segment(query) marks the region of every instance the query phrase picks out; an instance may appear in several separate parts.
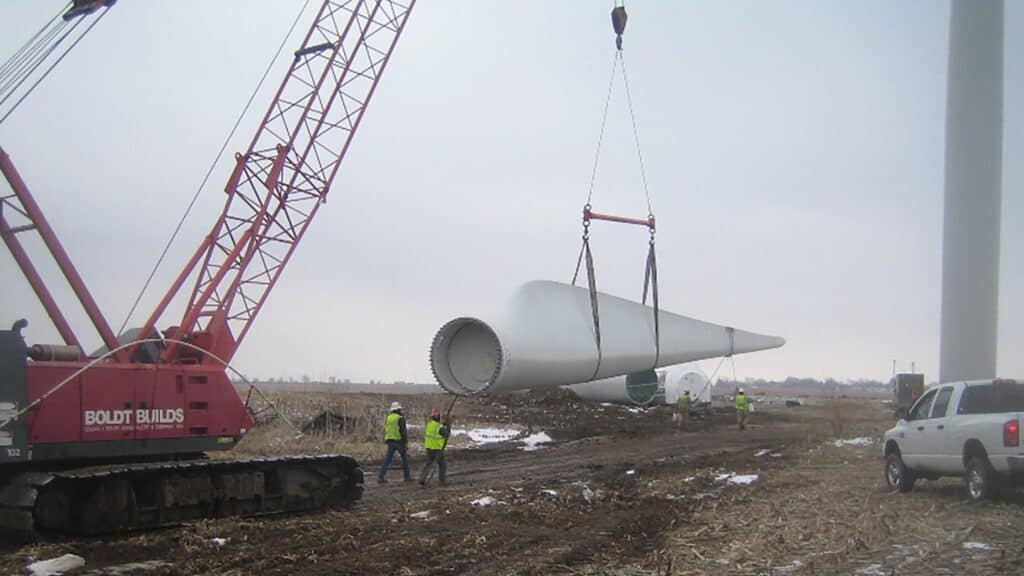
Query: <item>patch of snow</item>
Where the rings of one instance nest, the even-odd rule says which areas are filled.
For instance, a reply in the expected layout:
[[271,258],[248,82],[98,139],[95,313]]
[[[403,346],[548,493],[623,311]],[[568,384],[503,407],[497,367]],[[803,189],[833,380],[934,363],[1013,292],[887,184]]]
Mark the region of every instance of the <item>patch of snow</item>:
[[630,469],[625,472],[627,476],[628,475],[635,475],[636,471],[635,469]]
[[684,482],[689,483],[693,482],[696,478],[695,476],[689,476],[684,479]]
[[840,448],[846,446],[868,446],[873,444],[874,440],[869,437],[857,437],[857,438],[837,440],[833,443],[835,447]]
[[792,573],[803,567],[803,562],[799,560],[795,560],[792,564],[782,566],[778,566],[773,568],[773,573],[781,575],[787,575]]
[[495,498],[489,496],[485,496],[471,502],[471,505],[481,508],[489,506],[495,504],[496,502]]
[[967,541],[962,543],[962,547],[966,549],[987,550],[991,549],[990,545],[986,543],[973,541]]
[[554,490],[550,489],[545,489],[540,491],[542,494],[546,494],[556,498],[558,497],[558,492]]
[[758,480],[758,475],[754,474],[746,475],[739,475],[734,472],[726,472],[717,475],[713,480],[717,482],[726,481],[730,483],[740,485],[748,485]]
[[761,457],[767,455],[768,455],[773,451],[770,449],[763,449],[761,450],[760,450],[753,455],[756,457]]
[[83,558],[74,554],[66,554],[56,558],[34,562],[28,565],[27,568],[33,576],[58,576],[67,572],[84,567],[86,563]]
[[228,538],[222,538],[216,537],[209,540],[213,545],[217,547],[221,547],[228,543],[230,539]]
[[783,454],[781,453],[773,453],[769,456],[773,458],[778,458],[783,457]]
[[856,576],[886,576],[891,573],[880,564],[872,564],[859,568],[855,573]]
[[536,450],[543,444],[551,443],[553,441],[551,437],[544,432],[538,432],[520,440],[524,445],[522,449],[526,451],[531,451]]
[[465,435],[469,437],[471,441],[477,444],[483,444],[504,442],[514,439],[520,435],[521,431],[515,428],[475,428],[471,429],[454,429],[451,434],[452,436]]
[[102,571],[103,576],[137,576],[140,574],[148,572],[155,572],[162,569],[171,567],[170,563],[158,560],[143,562],[134,562],[111,566],[106,566]]
[[644,414],[646,413],[645,409],[641,408],[631,407],[627,407],[627,410],[632,413],[639,414]]
[[584,499],[587,503],[591,503],[594,500],[595,496],[594,492],[587,486],[583,486],[582,495]]
[[410,518],[420,520],[427,520],[431,518],[431,513],[428,509],[428,511],[423,511],[411,514],[410,513]]
[[614,406],[614,404],[606,402],[602,402],[601,404],[600,402],[600,406],[606,407],[610,407]]

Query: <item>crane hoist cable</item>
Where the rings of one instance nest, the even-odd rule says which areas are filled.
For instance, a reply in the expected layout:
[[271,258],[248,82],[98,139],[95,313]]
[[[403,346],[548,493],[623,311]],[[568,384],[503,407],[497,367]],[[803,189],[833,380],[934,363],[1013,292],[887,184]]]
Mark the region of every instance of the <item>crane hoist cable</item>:
[[27,47],[17,59],[11,61],[0,80],[0,105],[13,96],[17,91],[35,72],[52,53],[75,28],[81,21],[71,24],[69,30],[64,30],[70,25],[62,20],[52,26],[35,41],[32,45]]
[[[19,90],[56,51],[59,46],[68,38],[73,36],[76,30],[86,17],[102,7],[104,11],[96,18],[66,47],[5,112],[0,108],[0,124],[4,122],[55,68],[106,15],[116,0],[72,0],[61,12],[60,22],[56,15],[20,49],[0,67],[0,107],[19,92]],[[71,20],[75,21],[65,33],[64,30]]]
[[39,30],[23,45],[0,66],[0,83],[15,69],[21,66],[27,59],[31,58],[32,53],[39,50],[46,42],[40,38],[46,36],[53,36],[60,28],[60,26],[54,26],[57,20],[66,7],[59,11]]
[[[51,45],[53,39],[63,28],[69,22],[73,21],[80,22],[86,16],[95,12],[101,8],[110,8],[117,0],[70,0],[39,30],[19,49],[0,66],[0,79],[5,79],[17,69],[23,69],[23,65]],[[0,80],[1,85],[7,80]]]
[[[655,367],[660,359],[660,319],[655,242],[656,227],[638,134],[636,118],[633,107],[622,47],[622,38],[628,17],[623,5],[617,0],[611,14],[613,30],[616,35],[612,68],[587,197],[583,210],[583,225],[582,244],[572,280],[575,286],[582,265],[585,261],[588,280],[588,285],[598,359],[592,380],[600,371],[602,356],[601,331],[594,262],[589,239],[591,220],[600,220],[646,226],[649,232],[649,248],[645,266],[642,303],[646,305],[648,293],[652,295],[652,302],[655,333]],[[600,213],[592,211],[592,198],[611,98],[617,69],[621,71],[639,164],[644,195],[648,211],[647,219],[629,218]]]

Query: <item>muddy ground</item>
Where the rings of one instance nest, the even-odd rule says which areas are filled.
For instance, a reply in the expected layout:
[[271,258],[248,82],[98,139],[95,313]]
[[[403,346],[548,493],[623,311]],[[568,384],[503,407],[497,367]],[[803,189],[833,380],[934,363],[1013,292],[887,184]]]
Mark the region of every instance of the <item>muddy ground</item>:
[[[731,409],[719,407],[681,432],[670,427],[668,408],[639,410],[579,403],[558,394],[466,401],[455,406],[456,428],[517,426],[547,433],[555,441],[530,452],[518,441],[475,445],[459,435],[449,454],[450,484],[443,488],[400,482],[401,471],[390,470],[391,483],[379,485],[373,481],[382,450],[376,444],[351,443],[369,479],[363,499],[352,510],[335,510],[301,516],[205,521],[162,531],[98,539],[0,545],[0,571],[22,575],[31,560],[74,553],[86,558],[88,570],[106,574],[129,562],[148,562],[148,574],[707,574],[859,574],[1024,574],[1024,497],[1020,492],[997,504],[970,505],[958,480],[922,481],[910,495],[890,492],[884,484],[878,439],[892,421],[890,408],[878,399],[834,399],[796,407],[760,402],[747,431],[736,430]],[[398,398],[410,404],[410,417],[436,400],[413,397]],[[869,445],[836,444],[836,440],[871,438]],[[248,446],[251,453],[266,453],[266,446]],[[368,402],[389,403],[391,396]],[[417,452],[413,469],[423,461]]]

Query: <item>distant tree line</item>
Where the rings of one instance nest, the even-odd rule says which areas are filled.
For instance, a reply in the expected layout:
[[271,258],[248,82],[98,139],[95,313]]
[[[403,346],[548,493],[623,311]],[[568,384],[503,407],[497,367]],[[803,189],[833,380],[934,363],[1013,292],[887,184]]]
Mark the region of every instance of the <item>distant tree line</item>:
[[755,389],[774,389],[837,390],[850,387],[862,389],[886,391],[891,389],[891,383],[868,379],[857,379],[841,381],[830,378],[823,380],[810,378],[788,377],[784,380],[769,380],[758,378],[748,378],[741,381],[719,378],[714,387],[729,390],[739,387]]
[[[868,379],[856,379],[841,381],[830,378],[823,380],[810,378],[788,377],[784,380],[769,380],[761,378],[748,378],[741,380],[731,380],[727,378],[719,378],[715,384],[716,389],[731,390],[737,387],[756,389],[821,390],[836,390],[848,387],[870,390],[891,390],[891,383]],[[415,384],[414,382],[398,381],[370,380],[366,382],[354,382],[349,379],[329,378],[324,381],[311,379],[307,374],[300,377],[278,377],[262,378],[245,375],[245,379],[254,384],[292,385],[299,386],[314,384],[320,385],[377,384]],[[243,384],[243,380],[235,376],[231,380],[237,384]]]
[[392,381],[376,380],[372,379],[366,382],[355,382],[347,378],[342,379],[332,376],[324,380],[318,379],[314,379],[307,375],[303,375],[299,377],[287,376],[273,377],[265,378],[247,375],[243,374],[241,378],[236,375],[231,375],[231,381],[235,384],[244,384],[246,381],[254,385],[260,384],[307,386],[311,384],[320,385],[334,385],[367,384],[371,385],[380,384],[394,384],[398,385],[417,384],[416,382],[410,382],[399,380]]

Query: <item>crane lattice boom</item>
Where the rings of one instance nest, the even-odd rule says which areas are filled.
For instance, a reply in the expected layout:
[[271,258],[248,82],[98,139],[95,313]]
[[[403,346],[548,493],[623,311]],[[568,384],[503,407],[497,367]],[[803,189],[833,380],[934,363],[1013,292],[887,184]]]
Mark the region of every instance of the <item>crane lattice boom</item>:
[[[163,309],[181,287],[182,282],[201,258],[202,263],[179,327],[182,335],[191,335],[205,348],[223,358],[231,359],[327,193],[415,1],[326,1],[293,60],[289,70],[247,151],[236,157],[237,163],[225,189],[228,197],[221,216],[142,333],[149,333]],[[164,352],[164,360],[170,360],[177,351],[173,347]]]

